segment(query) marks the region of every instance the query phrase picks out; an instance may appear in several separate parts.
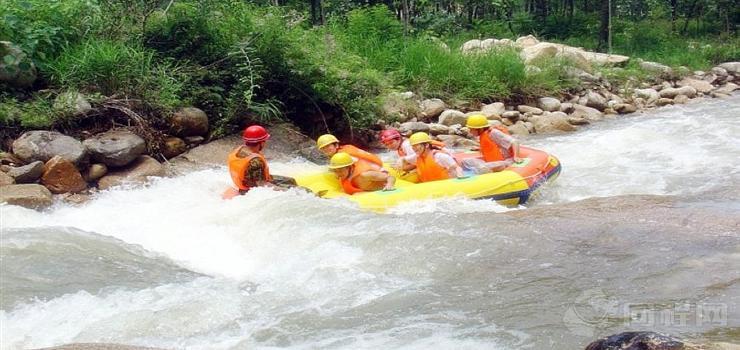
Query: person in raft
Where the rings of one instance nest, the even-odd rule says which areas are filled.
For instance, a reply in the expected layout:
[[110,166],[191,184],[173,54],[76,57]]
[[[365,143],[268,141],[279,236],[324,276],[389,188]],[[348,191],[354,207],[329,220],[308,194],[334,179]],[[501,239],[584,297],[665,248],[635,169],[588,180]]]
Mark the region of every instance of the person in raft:
[[463,161],[463,167],[467,170],[471,170],[477,173],[497,172],[502,170],[516,162],[517,163],[521,162],[519,155],[519,143],[511,136],[506,128],[502,126],[490,126],[488,120],[484,115],[478,114],[474,114],[467,118],[466,125],[470,130],[471,134],[479,137],[480,149],[482,156],[482,161],[479,159],[467,159]]
[[[416,153],[414,152],[409,139],[403,137],[398,130],[390,128],[382,131],[379,136],[381,142],[389,151],[396,151],[399,157],[398,161],[393,166],[397,169],[403,169],[405,165],[415,165],[417,157]],[[443,152],[451,154],[451,152],[442,141],[431,140],[431,145]]]
[[246,128],[243,133],[244,144],[238,147],[231,152],[228,157],[228,166],[230,175],[240,194],[244,194],[254,187],[262,186],[266,186],[278,189],[284,189],[295,186],[296,184],[294,179],[270,174],[268,164],[262,152],[270,135],[262,126],[253,125]]
[[394,190],[395,178],[389,174],[386,170],[373,163],[363,159],[355,159],[350,154],[343,152],[337,152],[331,157],[329,167],[335,174],[338,178],[345,193],[352,195],[361,192],[383,190]]
[[364,160],[382,167],[383,163],[379,157],[371,153],[358,148],[352,145],[339,145],[339,140],[334,135],[328,134],[324,134],[317,139],[317,148],[325,155],[330,158],[339,152],[344,152],[355,158]]
[[404,170],[416,169],[419,177],[419,182],[425,182],[443,180],[456,177],[461,178],[465,177],[461,168],[453,157],[432,144],[432,139],[426,132],[418,132],[413,134],[409,137],[409,141],[417,157],[416,161],[414,165],[407,165]]

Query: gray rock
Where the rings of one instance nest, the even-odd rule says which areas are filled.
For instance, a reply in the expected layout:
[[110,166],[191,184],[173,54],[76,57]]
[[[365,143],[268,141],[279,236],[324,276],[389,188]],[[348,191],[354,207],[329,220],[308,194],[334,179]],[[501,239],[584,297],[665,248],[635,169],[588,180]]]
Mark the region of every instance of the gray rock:
[[645,99],[648,104],[658,100],[660,97],[659,93],[654,89],[636,89],[634,90],[635,94],[635,97],[639,97]]
[[72,137],[64,135],[58,132],[50,131],[36,130],[24,133],[17,139],[12,144],[13,153],[24,162],[29,163],[36,161],[40,161],[45,162],[58,155],[78,165],[86,164],[88,159],[86,150],[82,143]]
[[164,140],[164,144],[162,146],[161,152],[164,157],[168,159],[173,158],[187,151],[187,144],[181,139],[177,137],[168,137]]
[[524,48],[533,46],[539,44],[540,42],[537,38],[532,35],[526,35],[528,36],[523,36],[516,39],[515,44],[519,47]]
[[187,145],[191,146],[195,146],[200,144],[204,142],[205,140],[205,138],[201,136],[187,136],[189,137],[184,137],[183,139]]
[[574,104],[569,102],[567,103],[562,103],[560,107],[560,111],[565,113],[567,114],[572,113],[575,109]]
[[568,122],[568,117],[562,112],[547,112],[542,115],[534,116],[530,119],[534,126],[535,131],[539,134],[551,133],[555,133],[567,131],[573,131],[577,129]]
[[689,97],[688,97],[685,95],[678,95],[673,99],[675,104],[684,104],[689,102]]
[[19,167],[14,167],[8,171],[8,175],[14,178],[16,183],[20,184],[27,183],[32,183],[37,181],[42,175],[44,171],[44,163],[40,161],[36,161],[27,165]]
[[407,123],[402,123],[398,130],[401,133],[407,135],[417,132],[430,132],[430,125],[422,122],[405,122]]
[[[504,103],[498,102],[485,105],[481,108],[481,114],[485,115],[489,119],[500,119],[501,115],[506,111]],[[498,116],[500,118],[494,118]]]
[[436,123],[432,123],[430,124],[429,125],[429,133],[434,136],[439,135],[445,134],[449,134],[450,130],[449,127],[441,124]]
[[723,94],[730,94],[733,92],[738,89],[738,85],[733,83],[726,83],[726,84],[716,90],[715,92]]
[[517,110],[521,113],[529,113],[533,115],[539,115],[543,113],[543,110],[539,108],[529,106],[525,105],[518,105]]
[[74,91],[68,91],[58,95],[55,99],[53,106],[54,110],[67,114],[78,115],[83,115],[91,111],[92,107],[85,97],[85,96],[78,92]]
[[439,135],[437,138],[444,143],[449,147],[474,147],[479,145],[476,141],[468,139],[464,137],[456,135]]
[[696,347],[685,344],[678,339],[665,334],[643,331],[638,332],[625,332],[599,339],[586,346],[585,350],[636,350],[640,349],[649,350],[692,350]]
[[727,77],[729,74],[729,72],[724,68],[720,66],[718,66],[711,69],[711,73],[717,76],[718,77]]
[[623,103],[624,104],[616,104],[613,109],[618,113],[620,114],[624,114],[633,113],[637,111],[637,107],[635,105]]
[[597,92],[589,91],[586,96],[587,100],[585,105],[602,111],[607,108],[607,102],[606,98]]
[[455,124],[459,124],[464,125],[467,119],[466,115],[462,112],[457,110],[450,109],[446,110],[440,115],[438,123],[444,125],[449,126]]
[[538,100],[538,107],[544,111],[548,111],[551,112],[555,111],[559,111],[561,107],[561,103],[558,99],[551,97],[543,97],[539,99]]
[[84,141],[83,144],[88,151],[93,161],[103,163],[111,167],[121,167],[129,164],[140,155],[146,153],[146,143],[141,137],[125,129],[117,129],[95,135],[95,136]]
[[502,114],[502,118],[509,120],[515,121],[519,119],[521,115],[522,114],[518,111],[507,111]]
[[170,118],[170,130],[172,134],[182,137],[193,136],[204,136],[208,133],[209,127],[209,123],[207,115],[200,109],[192,107],[187,107],[179,110]]
[[47,207],[52,204],[52,194],[46,187],[36,184],[17,184],[17,185],[0,186],[0,203],[6,203],[12,205],[16,205],[33,209],[42,209]]
[[586,119],[582,117],[575,117],[571,116],[567,118],[568,123],[569,123],[573,125],[587,125],[591,123]]
[[160,177],[165,175],[165,168],[153,158],[145,155],[140,156],[125,169],[110,172],[99,180],[98,185],[101,190],[103,190],[126,183],[146,183],[149,177]]
[[524,123],[523,121],[518,121],[513,125],[508,127],[509,132],[513,135],[519,136],[523,136],[531,134],[530,133],[527,127]]
[[704,80],[700,80],[686,77],[677,83],[677,84],[682,87],[688,86],[694,88],[698,92],[703,93],[707,93],[711,92],[714,88],[710,82]]
[[673,75],[673,71],[670,67],[654,62],[646,61],[642,61],[644,62],[640,62],[640,67],[644,70],[653,73],[657,74],[663,77],[667,77]]
[[589,121],[598,121],[603,119],[603,113],[597,109],[585,106],[579,104],[574,105],[574,110],[572,114],[571,112],[571,117],[577,118],[581,118],[585,119]]
[[688,97],[694,97],[697,93],[696,89],[690,86],[684,86],[679,88],[669,88],[661,90],[659,94],[661,98],[674,98],[679,95],[684,95]]
[[719,65],[719,67],[724,69],[729,73],[730,73],[734,75],[740,75],[740,62],[727,62]]
[[421,101],[420,106],[419,106],[422,113],[426,118],[437,118],[446,108],[445,103],[440,99],[434,98],[436,99],[428,99]]
[[673,99],[669,98],[661,98],[656,101],[656,105],[658,106],[662,106],[671,105],[674,103]]

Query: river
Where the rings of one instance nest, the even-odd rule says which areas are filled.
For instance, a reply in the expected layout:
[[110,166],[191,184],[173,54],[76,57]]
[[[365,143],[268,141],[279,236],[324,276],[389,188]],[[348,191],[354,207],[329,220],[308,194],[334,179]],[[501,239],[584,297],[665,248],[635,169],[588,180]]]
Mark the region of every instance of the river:
[[[146,187],[121,188],[101,193],[80,208],[61,203],[42,213],[13,206],[0,205],[0,349],[28,349],[78,342],[105,342],[166,348],[211,349],[282,348],[328,348],[581,349],[598,337],[628,330],[653,330],[693,339],[740,343],[740,96],[670,107],[598,123],[571,134],[530,138],[524,142],[558,155],[564,166],[560,178],[526,207],[509,209],[491,202],[454,199],[409,203],[384,214],[361,211],[348,201],[320,199],[297,190],[282,192],[258,189],[228,202],[218,197],[229,181],[225,168],[194,171],[178,177],[161,179]],[[288,173],[309,165],[298,159],[273,165],[274,170]]]

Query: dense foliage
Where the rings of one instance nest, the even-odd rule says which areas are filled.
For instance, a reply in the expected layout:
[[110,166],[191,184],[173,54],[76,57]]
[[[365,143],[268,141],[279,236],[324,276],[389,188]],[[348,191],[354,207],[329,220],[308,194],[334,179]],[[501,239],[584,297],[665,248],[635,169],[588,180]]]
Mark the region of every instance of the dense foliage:
[[[10,41],[25,52],[39,69],[39,77],[30,88],[12,90],[4,85],[0,97],[0,125],[11,128],[53,128],[76,123],[69,111],[53,108],[56,96],[78,90],[95,101],[122,100],[145,117],[160,118],[179,106],[193,105],[206,111],[219,134],[229,132],[246,121],[267,122],[287,117],[309,131],[320,132],[331,123],[365,127],[377,120],[385,97],[393,92],[410,90],[424,97],[439,97],[450,100],[485,101],[564,92],[575,84],[564,76],[568,62],[541,62],[537,70],[527,70],[515,49],[503,49],[479,56],[464,56],[457,47],[470,38],[513,38],[527,34],[593,49],[607,50],[603,34],[604,12],[611,10],[597,1],[495,0],[436,1],[406,0],[379,2],[336,0],[276,0],[269,2],[230,0],[0,0],[0,41]],[[740,58],[736,28],[740,13],[732,1],[688,0],[612,0],[612,52],[698,69],[720,62]]]

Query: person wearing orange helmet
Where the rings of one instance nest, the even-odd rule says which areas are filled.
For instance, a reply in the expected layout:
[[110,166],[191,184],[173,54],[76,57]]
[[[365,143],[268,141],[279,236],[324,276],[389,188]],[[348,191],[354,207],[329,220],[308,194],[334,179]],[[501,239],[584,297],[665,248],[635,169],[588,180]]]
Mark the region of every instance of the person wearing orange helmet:
[[337,152],[330,159],[329,169],[336,175],[345,193],[352,195],[356,193],[362,192],[384,190],[394,190],[395,178],[384,169],[375,164],[363,159],[357,159],[344,152]]
[[254,187],[265,186],[276,188],[284,188],[296,184],[293,179],[271,175],[269,169],[267,162],[262,152],[266,143],[270,136],[266,129],[258,125],[253,125],[246,128],[243,133],[244,144],[238,147],[231,152],[228,157],[228,166],[230,175],[234,184],[238,189],[240,194],[244,194]]

